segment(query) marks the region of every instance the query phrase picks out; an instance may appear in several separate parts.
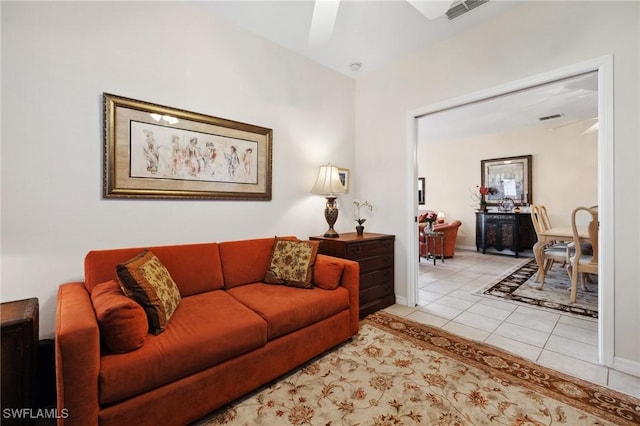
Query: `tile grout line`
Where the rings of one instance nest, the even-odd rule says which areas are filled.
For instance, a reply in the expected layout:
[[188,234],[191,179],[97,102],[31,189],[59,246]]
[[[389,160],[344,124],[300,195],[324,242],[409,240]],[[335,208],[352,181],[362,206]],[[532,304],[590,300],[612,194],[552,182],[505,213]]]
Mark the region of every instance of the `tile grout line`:
[[540,353],[539,353],[536,361],[541,364],[539,361],[543,354],[545,350],[552,352],[554,352],[548,349],[547,350],[547,345],[551,336],[557,325],[561,316],[559,316],[555,321],[555,323],[553,327],[547,336],[547,338],[541,349]]
[[[463,310],[450,319],[441,317],[447,321],[441,326],[443,328],[453,323],[459,324],[479,331],[488,334],[482,341],[485,342],[493,336],[508,339],[518,343],[539,348],[539,351],[536,357],[536,361],[539,361],[545,350],[550,352],[554,352],[547,348],[548,343],[554,331],[558,325],[562,317],[562,313],[552,320],[553,322],[553,326],[550,331],[544,331],[521,324],[508,322],[507,319],[517,311],[520,304],[514,304],[506,302],[514,307],[508,316],[501,320],[497,326],[490,332],[486,330],[465,325],[454,320],[464,313],[469,311],[473,307],[481,303],[479,299],[472,305]],[[543,333],[546,337],[544,343],[540,346],[534,345],[530,342],[519,341],[496,333],[496,332],[503,324],[519,326],[536,332]],[[423,290],[428,291],[428,286],[446,279],[446,276],[422,287]],[[446,296],[451,294],[454,290],[444,295],[440,295],[438,299],[429,302],[422,306],[427,306]],[[473,312],[469,312],[475,315],[494,320],[499,320],[496,318]],[[512,269],[513,265],[500,265],[500,268],[508,267]],[[461,270],[457,273],[468,270],[474,266],[470,266]],[[451,274],[447,276],[450,277],[456,274]],[[520,313],[522,315],[526,315],[528,314]],[[561,355],[568,356],[568,355],[561,354]],[[436,314],[431,315],[438,316]]]

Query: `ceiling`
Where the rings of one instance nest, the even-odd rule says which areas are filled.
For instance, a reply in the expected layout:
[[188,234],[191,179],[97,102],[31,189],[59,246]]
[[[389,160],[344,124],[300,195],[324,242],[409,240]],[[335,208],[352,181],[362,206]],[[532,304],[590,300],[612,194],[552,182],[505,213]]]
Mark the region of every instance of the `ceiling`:
[[[592,72],[486,100],[427,115],[418,119],[418,141],[432,143],[447,140],[536,126],[542,126],[553,132],[572,125],[581,132],[587,132],[597,122],[598,90],[598,79],[597,72]],[[546,120],[540,120],[540,117],[555,116]]]
[[[327,42],[309,43],[309,36],[315,1],[311,0],[272,0],[254,1],[237,0],[233,1],[200,1],[201,6],[239,26],[275,43],[309,58],[334,70],[354,78],[382,67],[397,59],[451,36],[489,18],[516,6],[518,2],[492,0],[453,20],[449,20],[444,16],[431,20],[426,18],[408,2],[404,0],[342,0],[339,5],[331,38]],[[361,63],[362,67],[356,72],[350,68],[351,63]],[[446,4],[452,1],[428,0]]]
[[[237,0],[216,0],[196,3],[211,13],[277,44],[347,76],[355,79],[414,52],[454,35],[523,3],[517,1],[491,0],[452,21],[443,16],[428,20],[406,0],[340,0],[331,37],[326,42],[310,42],[309,37],[315,1],[311,0],[261,0],[257,1]],[[431,142],[536,125],[545,125],[552,129],[567,125],[582,125],[597,115],[597,76],[593,74],[507,95],[430,115],[419,120],[419,135]],[[537,118],[558,113],[563,117],[541,123]],[[361,63],[361,68],[355,71],[349,66],[354,63]]]

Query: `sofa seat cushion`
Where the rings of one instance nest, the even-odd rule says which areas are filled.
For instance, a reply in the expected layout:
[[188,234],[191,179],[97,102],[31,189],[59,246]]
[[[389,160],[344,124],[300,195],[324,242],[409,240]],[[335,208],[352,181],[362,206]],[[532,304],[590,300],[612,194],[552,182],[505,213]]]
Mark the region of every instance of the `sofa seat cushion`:
[[101,404],[111,403],[158,387],[225,361],[264,345],[267,340],[267,325],[265,320],[222,290],[217,290],[183,298],[165,331],[158,335],[148,335],[143,346],[135,351],[124,354],[105,353],[101,358],[99,381]]
[[334,290],[326,290],[319,288],[306,289],[284,286],[276,286],[259,282],[229,289],[228,293],[245,305],[263,317],[268,322],[268,331],[267,338],[271,340],[329,317],[349,308],[349,292],[344,288],[340,287]]

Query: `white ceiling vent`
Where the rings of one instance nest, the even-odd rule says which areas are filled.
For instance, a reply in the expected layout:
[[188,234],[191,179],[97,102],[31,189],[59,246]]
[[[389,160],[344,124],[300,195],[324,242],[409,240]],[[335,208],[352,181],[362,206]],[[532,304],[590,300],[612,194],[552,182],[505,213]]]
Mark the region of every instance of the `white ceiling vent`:
[[490,0],[465,0],[456,2],[445,12],[449,20],[453,20],[470,11],[488,2]]

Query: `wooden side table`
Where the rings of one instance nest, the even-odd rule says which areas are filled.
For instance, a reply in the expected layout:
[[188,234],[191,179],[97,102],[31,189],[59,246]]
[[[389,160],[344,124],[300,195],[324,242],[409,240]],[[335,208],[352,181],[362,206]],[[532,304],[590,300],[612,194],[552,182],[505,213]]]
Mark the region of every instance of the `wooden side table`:
[[439,239],[440,249],[440,257],[441,263],[444,263],[444,232],[436,231],[425,231],[424,233],[426,241],[427,253],[427,260],[432,257],[433,261],[433,264],[436,265],[436,257],[437,259],[436,250],[436,243]]
[[371,313],[395,303],[394,282],[394,235],[367,233],[359,235],[354,232],[340,234],[339,238],[329,238],[321,236],[310,237],[310,240],[320,240],[319,253],[336,257],[354,260],[360,264],[360,307],[359,314],[361,319]]
[[[1,338],[0,342],[1,352],[1,400],[2,408],[34,408],[34,387],[37,368],[37,356],[39,337],[39,307],[37,298],[2,303],[0,307],[1,329]],[[13,424],[27,424],[27,419],[3,419],[2,423]]]

